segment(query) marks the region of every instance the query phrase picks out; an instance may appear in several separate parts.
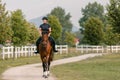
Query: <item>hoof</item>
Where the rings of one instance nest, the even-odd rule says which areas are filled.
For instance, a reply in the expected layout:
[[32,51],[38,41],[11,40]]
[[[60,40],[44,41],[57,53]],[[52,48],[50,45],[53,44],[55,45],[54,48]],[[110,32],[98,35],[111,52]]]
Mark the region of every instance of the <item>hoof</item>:
[[46,78],[48,78],[48,76],[43,77]]
[[48,78],[48,76],[44,76],[44,78]]
[[45,75],[41,76],[44,77],[45,77]]
[[43,76],[44,78],[48,78],[48,76],[44,75]]
[[47,74],[47,76],[50,76],[50,74]]

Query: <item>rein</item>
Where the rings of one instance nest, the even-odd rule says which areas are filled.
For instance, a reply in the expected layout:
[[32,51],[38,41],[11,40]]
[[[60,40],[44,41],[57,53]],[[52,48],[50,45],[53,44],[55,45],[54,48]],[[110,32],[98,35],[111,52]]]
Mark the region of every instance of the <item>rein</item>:
[[[47,45],[49,41],[49,36],[48,38],[49,31],[42,31],[42,41],[41,42],[44,47],[46,47],[46,45]],[[47,39],[46,40],[46,38],[47,38]]]

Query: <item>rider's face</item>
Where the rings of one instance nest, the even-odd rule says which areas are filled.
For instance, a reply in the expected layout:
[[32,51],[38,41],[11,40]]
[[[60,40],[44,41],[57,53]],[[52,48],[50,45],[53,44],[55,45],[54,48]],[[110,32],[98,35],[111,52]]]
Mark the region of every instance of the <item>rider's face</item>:
[[47,23],[47,20],[43,20],[43,23]]

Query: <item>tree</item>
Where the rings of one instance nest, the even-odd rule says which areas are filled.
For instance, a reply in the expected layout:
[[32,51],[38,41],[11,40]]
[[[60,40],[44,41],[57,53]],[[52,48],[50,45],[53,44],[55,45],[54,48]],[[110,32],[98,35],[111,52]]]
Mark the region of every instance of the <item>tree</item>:
[[5,44],[5,43],[8,39],[10,42],[13,34],[13,32],[10,26],[10,19],[8,13],[8,11],[6,11],[5,6],[5,4],[2,4],[1,0],[0,1],[0,44]]
[[15,10],[17,11],[13,11],[11,14],[11,27],[14,32],[13,36],[12,37],[12,41],[14,45],[26,45],[28,43],[29,39],[29,34],[30,36],[29,32],[29,28],[30,27],[26,26],[26,20],[24,18],[23,14],[21,10]]
[[87,21],[89,17],[96,17],[100,19],[100,20],[104,22],[105,25],[106,19],[105,21],[104,11],[104,7],[100,4],[99,4],[96,2],[93,3],[89,3],[86,7],[82,9],[82,14],[83,16],[79,21],[80,26],[84,28],[85,26],[84,25],[86,21]]
[[64,44],[67,43],[63,40],[66,38],[65,33],[67,32],[71,32],[72,30],[72,26],[73,26],[70,20],[71,17],[70,13],[68,13],[66,14],[65,10],[60,7],[57,7],[53,9],[50,14],[47,15],[53,15],[57,17],[62,27],[62,34],[60,35],[62,35],[60,39],[58,40],[62,43],[59,44]]
[[67,45],[71,46],[75,45],[74,41],[75,37],[75,35],[69,32],[65,32],[66,37],[65,38],[64,40]]
[[27,22],[26,23],[27,28],[28,26],[29,34],[29,43],[31,44],[35,44],[37,39],[39,38],[40,34],[38,30],[34,24]]
[[113,45],[120,44],[120,35],[116,33],[113,33],[113,26],[112,28],[109,24],[107,27],[106,25],[106,29],[104,39],[104,43],[108,45]]
[[102,22],[99,18],[91,17],[86,21],[84,27],[85,25],[84,37],[83,42],[87,44],[96,45],[101,44],[102,43],[104,34],[103,33],[103,23]]
[[49,23],[52,29],[52,31],[51,36],[55,39],[57,40],[61,37],[62,27],[57,17],[52,15],[49,15],[48,17]]
[[57,17],[59,19],[60,23],[62,26],[63,33],[65,31],[66,31],[70,32],[72,29],[72,24],[70,20],[71,16],[70,13],[66,14],[65,10],[60,7],[57,7],[53,9],[49,15],[53,15]]
[[108,11],[107,15],[109,19],[107,20],[109,20],[109,24],[111,24],[113,28],[113,32],[116,33],[120,34],[120,0],[110,0],[110,3],[107,7],[107,11]]

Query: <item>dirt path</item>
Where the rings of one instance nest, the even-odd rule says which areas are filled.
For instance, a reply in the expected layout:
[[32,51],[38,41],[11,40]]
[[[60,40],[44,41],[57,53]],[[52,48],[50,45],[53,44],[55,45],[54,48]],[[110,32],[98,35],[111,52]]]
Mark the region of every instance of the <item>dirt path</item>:
[[[5,80],[56,80],[54,76],[53,78],[52,74],[49,78],[45,79],[42,77],[42,70],[41,63],[39,64],[34,64],[22,66],[16,67],[11,68],[5,71],[2,75],[2,79]],[[80,61],[85,59],[90,58],[97,56],[101,56],[103,54],[86,54],[84,55],[83,55],[75,57],[65,59],[57,60],[52,62],[52,66],[63,64],[73,62]]]

